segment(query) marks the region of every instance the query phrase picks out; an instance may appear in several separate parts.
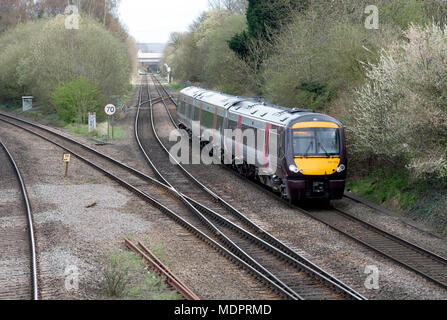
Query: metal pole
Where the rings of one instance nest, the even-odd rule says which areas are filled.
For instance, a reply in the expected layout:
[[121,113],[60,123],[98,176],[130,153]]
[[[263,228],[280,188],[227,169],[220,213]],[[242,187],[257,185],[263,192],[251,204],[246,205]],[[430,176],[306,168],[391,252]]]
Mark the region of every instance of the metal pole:
[[112,115],[112,140],[114,140],[114,115]]
[[110,116],[108,116],[107,119],[107,141],[109,141],[109,132],[110,120]]

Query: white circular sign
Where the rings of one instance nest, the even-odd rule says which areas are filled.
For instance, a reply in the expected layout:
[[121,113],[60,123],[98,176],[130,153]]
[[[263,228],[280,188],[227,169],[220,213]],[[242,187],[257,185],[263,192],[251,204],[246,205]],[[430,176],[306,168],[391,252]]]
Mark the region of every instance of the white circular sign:
[[110,116],[114,115],[115,114],[117,109],[115,105],[113,104],[107,104],[104,109],[105,113]]

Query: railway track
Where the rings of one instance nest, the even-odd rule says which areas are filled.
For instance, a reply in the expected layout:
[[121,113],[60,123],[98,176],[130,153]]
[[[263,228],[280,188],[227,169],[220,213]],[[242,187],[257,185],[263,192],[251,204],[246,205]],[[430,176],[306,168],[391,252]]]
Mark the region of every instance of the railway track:
[[200,298],[179,279],[141,242],[138,242],[138,246],[133,243],[129,240],[125,239],[125,246],[135,253],[141,256],[146,263],[151,268],[161,276],[165,278],[166,283],[172,286],[178,292],[183,295],[186,300],[200,300]]
[[[297,206],[292,206],[303,213],[325,224],[348,237],[401,265],[411,270],[446,289],[447,289],[447,259],[402,238],[394,235],[372,224],[358,218],[349,213],[333,207],[329,210],[306,210]],[[282,201],[285,201],[258,184],[236,173],[240,177],[259,187],[264,191]],[[164,96],[171,100],[176,105],[175,101],[159,83],[157,79],[154,79],[165,92]],[[169,116],[174,125],[177,126],[173,119],[172,115]],[[170,113],[169,108],[165,105],[167,113]]]
[[[256,263],[255,267],[267,270],[275,275],[275,280],[299,298],[308,299],[335,299],[341,296],[358,299],[365,298],[334,277],[301,256],[256,225],[197,180],[193,180],[196,184],[192,186],[188,178],[194,179],[181,164],[172,165],[169,159],[169,153],[163,138],[159,136],[155,120],[153,98],[148,84],[146,92],[148,96],[149,108],[141,107],[136,116],[135,131],[136,138],[149,164],[161,181],[175,189],[185,196],[189,202],[215,224],[219,232],[227,236],[238,247]],[[159,97],[154,100],[164,103],[162,94],[157,90]],[[140,90],[140,106],[146,103]],[[249,230],[243,229],[239,224],[244,224]],[[145,130],[141,130],[144,123],[146,125]],[[148,154],[146,150],[150,150],[150,158]]]
[[[203,218],[193,217],[188,209],[184,205],[180,196],[171,188],[161,183],[157,180],[114,159],[89,147],[61,134],[57,132],[31,122],[8,115],[0,113],[0,121],[19,128],[37,136],[49,142],[70,153],[77,158],[98,170],[132,192],[164,213],[170,218],[176,222],[223,255],[246,270],[281,296],[291,299],[300,299],[286,290],[276,282],[271,280],[272,276],[266,276],[265,273],[259,271],[216,240],[219,236],[219,233],[203,227]],[[125,175],[126,181],[121,177]]]
[[[33,222],[29,201],[25,185],[17,165],[4,143],[0,141],[0,183],[4,192],[8,193],[3,199],[1,205],[2,209],[0,213],[2,220],[10,222],[0,226],[0,231],[2,235],[0,238],[0,250],[2,254],[2,262],[0,266],[0,300],[18,299],[38,300],[38,288],[37,267],[36,248],[34,235]],[[18,190],[17,194],[12,190]]]

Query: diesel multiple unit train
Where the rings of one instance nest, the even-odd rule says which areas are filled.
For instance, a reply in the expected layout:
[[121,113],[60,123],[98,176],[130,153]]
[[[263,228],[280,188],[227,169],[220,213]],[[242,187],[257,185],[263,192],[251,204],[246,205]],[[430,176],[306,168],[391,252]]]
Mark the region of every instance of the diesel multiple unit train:
[[[290,109],[264,103],[251,99],[232,96],[197,87],[187,87],[181,91],[177,107],[177,116],[180,128],[187,130],[190,135],[220,147],[222,153],[229,148],[233,157],[231,165],[243,175],[259,181],[292,202],[297,202],[309,199],[318,199],[326,201],[342,198],[344,192],[347,163],[344,129],[341,123],[329,116],[301,109]],[[248,143],[246,130],[254,132],[256,143]],[[230,136],[225,133],[230,130],[237,133]],[[275,163],[274,168],[270,167],[270,163]]]

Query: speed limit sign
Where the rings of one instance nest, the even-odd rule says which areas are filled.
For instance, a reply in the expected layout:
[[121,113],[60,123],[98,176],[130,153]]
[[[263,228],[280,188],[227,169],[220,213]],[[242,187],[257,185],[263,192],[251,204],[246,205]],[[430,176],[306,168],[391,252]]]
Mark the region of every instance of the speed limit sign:
[[107,104],[104,109],[105,113],[109,116],[111,116],[115,114],[117,109],[115,105],[113,104]]

